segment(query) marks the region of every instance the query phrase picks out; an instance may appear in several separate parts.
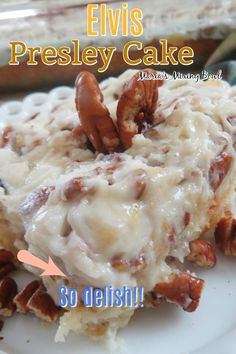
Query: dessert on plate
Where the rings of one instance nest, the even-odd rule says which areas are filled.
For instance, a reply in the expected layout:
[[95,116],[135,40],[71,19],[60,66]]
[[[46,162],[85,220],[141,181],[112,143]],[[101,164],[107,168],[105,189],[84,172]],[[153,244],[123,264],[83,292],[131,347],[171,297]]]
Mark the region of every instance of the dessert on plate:
[[[116,288],[140,286],[144,288],[145,306],[159,307],[164,300],[177,304],[189,313],[198,307],[204,283],[196,274],[188,271],[188,261],[201,266],[214,267],[216,259],[212,238],[216,228],[216,242],[226,254],[235,255],[235,221],[231,211],[236,182],[235,147],[235,134],[236,90],[223,81],[203,81],[160,79],[157,72],[148,68],[142,72],[147,80],[139,80],[139,72],[132,70],[127,71],[117,78],[112,77],[99,84],[93,74],[86,72],[79,73],[74,89],[65,100],[52,104],[45,101],[42,111],[32,115],[24,115],[10,124],[9,117],[2,118],[2,128],[0,158],[0,176],[1,180],[0,197],[2,217],[7,224],[8,232],[14,235],[14,244],[17,249],[26,249],[46,262],[50,256],[67,277],[43,277],[43,284],[35,282],[13,298],[19,312],[33,311],[44,319],[53,320],[60,316],[60,323],[56,338],[61,341],[70,330],[84,333],[92,337],[112,340],[118,329],[126,326],[136,308],[85,308],[81,299],[78,307],[61,312],[57,307],[58,287],[64,284],[81,292],[86,286],[102,289],[109,285]],[[37,298],[44,299],[52,310],[49,315],[44,313],[33,296],[36,292]],[[35,268],[27,266],[28,270],[36,275],[41,273]],[[9,237],[3,233],[2,239]]]

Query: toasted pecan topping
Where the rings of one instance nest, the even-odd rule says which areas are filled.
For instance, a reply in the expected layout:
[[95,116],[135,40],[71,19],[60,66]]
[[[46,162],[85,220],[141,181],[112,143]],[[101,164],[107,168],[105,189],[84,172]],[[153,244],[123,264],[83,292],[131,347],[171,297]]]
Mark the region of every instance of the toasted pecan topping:
[[2,148],[6,146],[8,143],[10,139],[10,137],[13,132],[13,128],[9,126],[10,127],[6,127],[3,131],[2,135],[2,139],[0,147]]
[[11,272],[16,269],[16,263],[15,258],[12,252],[9,251],[4,249],[0,249],[0,279],[1,279]]
[[13,253],[8,250],[4,249],[0,249],[0,264],[3,264],[14,263],[14,258],[15,258]]
[[174,226],[170,227],[168,238],[168,241],[172,243],[176,241],[176,231],[174,227],[172,227]]
[[84,180],[82,177],[77,177],[75,178],[74,178],[65,184],[63,191],[64,196],[66,200],[70,200],[80,193],[83,193],[81,192],[85,191]]
[[110,173],[111,173],[117,169],[122,166],[123,162],[123,159],[121,154],[116,153],[114,154],[109,155],[109,159],[106,155],[106,158],[102,160],[109,162],[107,163],[109,163],[106,169],[107,172]]
[[16,268],[14,264],[13,263],[10,263],[6,264],[0,264],[0,279],[2,279],[7,275],[13,271],[17,269]]
[[214,138],[213,141],[215,144],[221,147],[221,152],[225,151],[228,145],[228,141],[225,137],[221,136],[218,136]]
[[20,292],[15,296],[13,301],[17,308],[17,311],[24,313],[31,311],[38,317],[41,319],[49,322],[57,320],[58,316],[61,312],[61,308],[55,305],[54,301],[51,297],[47,292],[43,284],[39,281],[35,280],[30,283]]
[[157,130],[152,127],[148,129],[144,132],[144,136],[149,139],[154,140],[159,138],[160,134]]
[[46,203],[48,199],[50,194],[55,188],[54,186],[48,186],[46,187],[42,187],[39,189],[30,193],[23,201],[20,207],[21,214],[30,215],[34,213],[39,209]]
[[16,309],[16,307],[13,301],[14,296],[17,294],[17,285],[15,281],[10,277],[6,277],[0,281],[0,315],[7,317],[12,316]]
[[216,262],[216,257],[214,248],[211,242],[206,240],[194,240],[190,242],[190,253],[187,257],[188,261],[192,262],[201,267],[206,267],[211,268],[215,266]]
[[236,116],[231,116],[227,118],[227,120],[232,126],[236,126]]
[[103,336],[105,334],[109,327],[109,323],[108,321],[104,321],[102,322],[96,323],[92,323],[90,322],[87,327],[87,332],[88,330],[89,335],[99,337],[99,336]]
[[139,169],[135,171],[134,172],[133,174],[135,182],[136,198],[137,200],[141,199],[146,189],[147,185],[148,178],[147,174],[144,170],[140,169]]
[[233,215],[231,211],[227,211],[224,216],[219,222],[216,228],[215,233],[215,237],[216,243],[219,248],[225,255],[232,256],[236,256],[236,220]]
[[32,311],[35,315],[43,320],[50,322],[53,321],[57,320],[58,317],[61,312],[61,308],[55,305],[54,301],[53,300],[49,294],[47,293],[46,289],[42,283],[33,294],[28,301],[27,304],[28,309]]
[[232,161],[232,156],[225,152],[223,152],[215,158],[212,163],[209,170],[209,181],[212,188],[214,192],[217,190],[223,181],[225,177],[229,171],[231,167]]
[[[154,113],[156,108],[158,97],[158,87],[162,85],[163,81],[161,80],[139,80],[139,73],[138,73],[132,77],[130,81],[127,82],[125,86],[122,94],[119,100],[117,108],[117,121],[119,132],[120,138],[123,145],[127,150],[132,144],[132,139],[134,135],[140,133],[145,129],[153,125],[154,123]],[[149,74],[156,74],[156,71],[151,69],[147,69],[143,71]]]
[[71,136],[73,139],[77,139],[83,135],[84,135],[84,132],[82,126],[79,124],[78,126],[74,128],[71,132]]
[[104,99],[98,83],[94,75],[88,72],[81,72],[76,79],[76,95],[75,102],[83,130],[92,144],[98,152],[107,153],[118,151],[120,147],[120,140],[115,126],[110,116],[110,114],[107,108],[103,102]]
[[125,272],[136,273],[136,272],[141,270],[142,269],[146,266],[146,262],[144,256],[142,255],[136,258],[131,258],[133,259],[129,260],[125,258],[120,255],[116,255],[111,261],[111,264],[113,268],[120,272]]
[[185,212],[184,217],[184,225],[187,226],[189,225],[191,218],[191,214],[189,212]]
[[17,310],[18,311],[22,313],[26,313],[30,310],[29,309],[27,305],[28,302],[34,293],[39,287],[41,283],[40,281],[36,280],[30,283],[20,292],[15,296],[13,301],[16,304]]
[[[162,85],[163,80],[139,80],[139,73],[133,76],[133,78],[125,84],[124,90],[118,102],[117,111],[117,121],[119,133],[118,133],[107,108],[103,102],[104,99],[98,83],[94,75],[88,72],[81,72],[76,79],[76,96],[75,101],[77,110],[80,118],[82,129],[92,144],[98,152],[109,153],[116,151],[120,151],[121,145],[120,140],[125,148],[129,148],[132,144],[132,139],[134,135],[140,133],[154,124],[154,113],[156,108],[158,96],[158,87]],[[156,70],[146,69],[145,72],[150,75],[156,74]]]
[[152,295],[154,299],[153,306],[156,300],[160,299],[164,299],[168,301],[168,302],[172,302],[177,304],[182,307],[185,311],[190,312],[195,311],[199,304],[200,299],[204,284],[204,281],[201,279],[188,273],[182,273],[178,274],[172,275],[172,279],[168,282],[158,283],[152,291]]
[[91,187],[92,188],[88,188],[84,183],[84,178],[82,177],[77,177],[75,178],[74,178],[65,184],[63,191],[64,197],[66,201],[72,200],[74,198],[79,195],[89,194],[91,195],[95,193],[95,189]]
[[153,291],[149,294],[148,299],[148,300],[152,307],[156,307],[155,308],[160,306],[162,302],[162,299],[158,297],[157,296],[155,292]]

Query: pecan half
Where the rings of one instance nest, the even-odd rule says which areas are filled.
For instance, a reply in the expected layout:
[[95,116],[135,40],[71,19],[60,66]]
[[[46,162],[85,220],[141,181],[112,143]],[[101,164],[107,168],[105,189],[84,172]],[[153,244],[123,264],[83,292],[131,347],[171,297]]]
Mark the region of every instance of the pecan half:
[[107,153],[118,151],[120,147],[120,140],[115,126],[110,116],[110,114],[103,102],[104,98],[98,83],[94,75],[91,73],[83,71],[79,74],[75,82],[76,90],[76,96],[75,101],[81,124],[84,132],[92,144],[98,152]]
[[189,261],[201,267],[213,268],[215,266],[216,262],[216,257],[215,253],[214,248],[211,242],[206,240],[194,240],[190,242],[190,253],[187,258],[188,260]]
[[13,301],[13,299],[17,293],[17,285],[15,281],[11,278],[10,277],[6,277],[0,281],[0,315],[7,317],[12,316],[15,311],[16,311],[16,307]]
[[229,171],[231,167],[232,161],[232,156],[225,152],[223,152],[215,158],[212,163],[209,170],[209,181],[212,188],[214,192],[217,190],[223,181],[225,177]]
[[[154,113],[156,109],[158,97],[158,87],[162,85],[163,81],[161,80],[139,80],[139,73],[138,73],[126,83],[122,94],[119,100],[117,108],[117,122],[120,138],[122,143],[127,150],[132,144],[132,139],[134,135],[140,133],[147,128],[154,124]],[[156,74],[156,71],[151,69],[147,69],[143,71],[150,75]]]
[[215,233],[215,239],[216,243],[219,248],[225,255],[232,256],[236,256],[236,220],[233,215],[231,211],[227,211],[224,216],[219,222],[216,228]]
[[168,282],[158,283],[152,291],[152,295],[154,300],[152,305],[155,305],[155,301],[163,299],[167,300],[168,302],[172,302],[182,307],[185,311],[190,312],[195,311],[199,304],[200,299],[204,284],[204,281],[201,279],[188,273],[182,273],[178,274],[172,275],[172,279]]

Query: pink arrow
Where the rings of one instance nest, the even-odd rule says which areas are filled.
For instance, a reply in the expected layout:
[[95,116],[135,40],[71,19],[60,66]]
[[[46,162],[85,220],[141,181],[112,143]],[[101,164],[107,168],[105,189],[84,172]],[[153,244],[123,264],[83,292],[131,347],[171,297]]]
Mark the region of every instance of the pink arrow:
[[56,265],[50,257],[49,258],[48,263],[45,262],[30,253],[29,251],[25,250],[20,250],[17,255],[17,257],[19,261],[27,264],[44,270],[44,272],[40,275],[43,276],[66,276]]

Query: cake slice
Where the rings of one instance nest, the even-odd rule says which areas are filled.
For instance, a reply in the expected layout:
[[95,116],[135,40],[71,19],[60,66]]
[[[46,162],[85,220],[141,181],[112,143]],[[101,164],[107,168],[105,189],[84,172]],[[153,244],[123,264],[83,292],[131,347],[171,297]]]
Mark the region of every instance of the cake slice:
[[[144,306],[159,306],[162,301],[166,300],[177,304],[187,311],[194,311],[199,303],[204,281],[188,271],[187,259],[203,266],[214,267],[216,259],[211,241],[203,239],[206,232],[212,237],[215,227],[226,211],[231,209],[235,186],[235,126],[232,119],[236,111],[236,91],[223,81],[211,81],[203,82],[157,79],[157,73],[151,70],[145,71],[149,79],[141,82],[137,71],[129,70],[117,78],[110,78],[99,85],[92,74],[83,71],[76,80],[76,92],[64,102],[49,112],[43,112],[33,119],[12,124],[6,140],[6,132],[9,127],[4,127],[0,152],[0,176],[8,192],[2,191],[0,200],[5,217],[18,235],[17,246],[26,248],[45,261],[50,256],[66,275],[66,279],[59,277],[43,277],[44,286],[57,304],[59,286],[64,284],[81,292],[85,286],[102,289],[109,285],[117,288],[143,286],[145,297]],[[61,340],[71,330],[84,333],[96,338],[111,338],[119,328],[125,326],[135,311],[135,307],[129,308],[85,308],[81,298],[78,307],[70,309],[61,317],[57,340]],[[27,267],[31,272],[40,275],[35,268]]]

